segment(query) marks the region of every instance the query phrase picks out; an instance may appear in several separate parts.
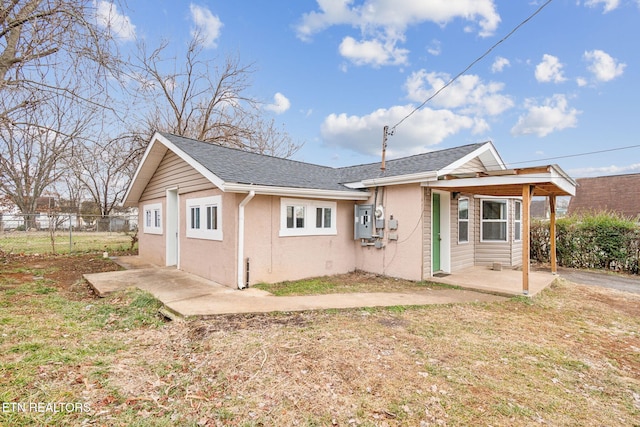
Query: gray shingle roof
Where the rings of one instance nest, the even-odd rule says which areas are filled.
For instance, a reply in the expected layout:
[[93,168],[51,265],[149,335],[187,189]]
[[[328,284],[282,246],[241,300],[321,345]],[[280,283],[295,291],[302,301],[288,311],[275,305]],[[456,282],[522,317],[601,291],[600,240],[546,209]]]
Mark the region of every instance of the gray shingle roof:
[[192,158],[225,182],[245,184],[326,190],[350,190],[343,184],[374,178],[387,177],[439,170],[445,167],[482,146],[485,143],[473,144],[386,161],[386,172],[380,171],[380,163],[375,163],[339,168],[323,166],[265,155],[222,146],[161,132],[162,135]]

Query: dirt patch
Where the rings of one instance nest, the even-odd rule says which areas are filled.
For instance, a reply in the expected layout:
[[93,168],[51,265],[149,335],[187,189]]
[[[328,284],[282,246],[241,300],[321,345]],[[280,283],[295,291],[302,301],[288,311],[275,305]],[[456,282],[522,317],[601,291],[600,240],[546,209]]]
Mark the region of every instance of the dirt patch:
[[[121,267],[108,259],[103,259],[99,254],[80,254],[78,255],[13,255],[5,259],[1,268],[8,272],[4,274],[15,279],[20,283],[33,280],[35,278],[41,278],[48,279],[58,287],[62,289],[66,289],[75,284],[82,279],[83,274],[121,270]],[[12,270],[20,270],[26,268],[29,272],[17,272],[13,273]],[[31,271],[41,275],[35,276]]]

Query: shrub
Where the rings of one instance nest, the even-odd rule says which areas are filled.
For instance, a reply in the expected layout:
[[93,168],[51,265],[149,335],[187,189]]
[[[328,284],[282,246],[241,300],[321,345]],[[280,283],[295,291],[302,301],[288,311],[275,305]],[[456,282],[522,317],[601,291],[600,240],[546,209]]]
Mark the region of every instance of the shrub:
[[[558,265],[575,268],[591,268],[621,271],[638,274],[640,254],[640,225],[632,220],[611,212],[596,212],[562,218],[556,222],[556,240]],[[548,221],[533,221],[531,227],[531,259],[540,262],[548,262],[550,258],[550,238]]]

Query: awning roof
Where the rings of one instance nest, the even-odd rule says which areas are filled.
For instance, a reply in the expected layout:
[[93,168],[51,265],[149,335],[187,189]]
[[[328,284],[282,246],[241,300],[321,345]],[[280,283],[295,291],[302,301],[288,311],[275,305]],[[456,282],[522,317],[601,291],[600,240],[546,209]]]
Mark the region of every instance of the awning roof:
[[427,181],[423,185],[433,189],[445,190],[451,192],[469,193],[489,196],[512,197],[522,196],[522,189],[524,185],[534,186],[533,196],[571,196],[575,195],[576,182],[571,178],[557,165],[548,165],[525,168],[508,169],[494,171],[441,175],[437,181]]

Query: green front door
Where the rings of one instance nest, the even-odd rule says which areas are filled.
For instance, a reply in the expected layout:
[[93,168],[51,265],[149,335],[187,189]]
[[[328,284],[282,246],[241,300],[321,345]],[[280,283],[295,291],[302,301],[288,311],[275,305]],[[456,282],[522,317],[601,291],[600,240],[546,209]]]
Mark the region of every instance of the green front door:
[[440,243],[441,239],[440,234],[441,234],[440,211],[440,194],[433,193],[432,202],[432,271],[437,272],[441,270],[440,260],[441,256],[441,247]]

